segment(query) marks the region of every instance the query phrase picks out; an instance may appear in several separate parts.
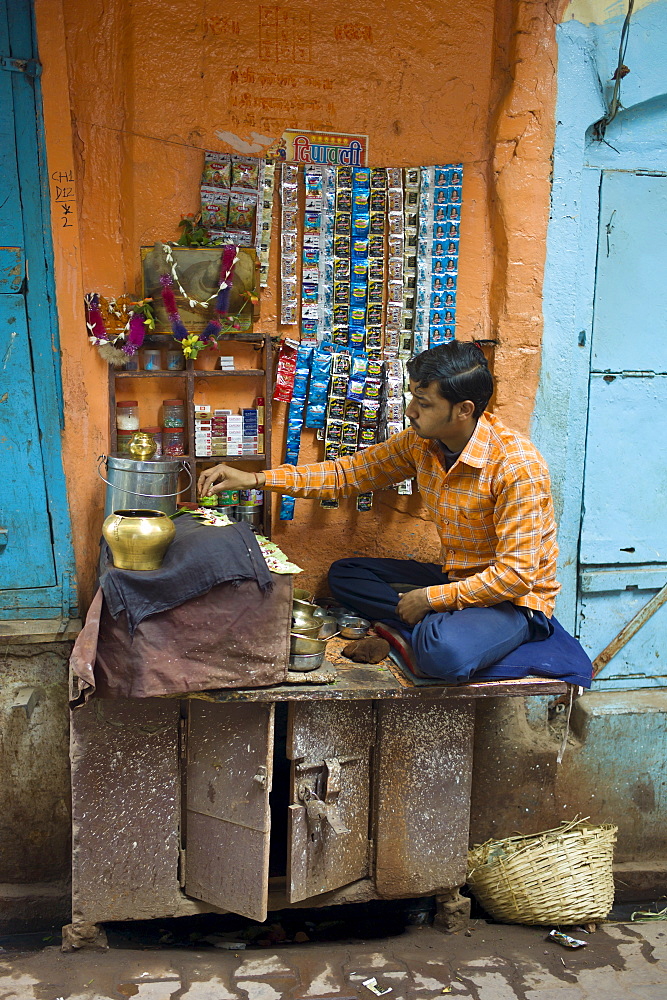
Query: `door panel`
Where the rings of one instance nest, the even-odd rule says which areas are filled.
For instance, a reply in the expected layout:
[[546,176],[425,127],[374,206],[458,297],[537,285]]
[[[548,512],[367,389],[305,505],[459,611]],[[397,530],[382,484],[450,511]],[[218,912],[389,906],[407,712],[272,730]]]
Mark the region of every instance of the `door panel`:
[[0,469],[0,527],[7,530],[0,542],[0,588],[8,590],[49,586],[56,583],[50,525],[47,513],[44,472],[36,407],[24,299],[21,295],[0,293]]
[[[667,177],[608,171],[602,174],[583,499],[577,633],[594,659],[667,581],[667,520],[664,515],[667,482],[667,288],[662,276],[667,266]],[[664,607],[612,658],[593,683],[600,689],[636,688],[664,684],[665,672],[661,662],[665,615]]]
[[270,823],[269,794],[271,788],[274,722],[274,706],[256,703],[216,704],[194,699],[189,701],[187,745],[185,859],[185,893],[193,897],[261,922],[266,919],[267,911]]
[[0,55],[5,59],[0,72],[0,337],[0,619],[53,617],[75,612],[76,596],[71,581],[74,569],[69,516],[61,454],[62,404],[55,297],[48,213],[44,206],[46,161],[40,144],[43,134],[38,82],[32,74],[37,68],[31,0],[0,0]]
[[369,702],[349,703],[310,703],[290,703],[289,710],[287,752],[292,761],[291,798],[288,819],[288,889],[290,902],[300,901],[366,877],[369,871],[369,832],[370,754],[375,732],[373,704]]
[[594,311],[592,369],[596,371],[639,371],[667,372],[667,283],[663,277],[667,270],[667,178],[646,176],[623,172],[605,172],[602,178],[598,254]]
[[[592,658],[602,651],[621,630],[639,613],[667,582],[667,566],[656,568],[628,568],[615,572],[608,570],[586,572],[582,580],[582,592],[580,600],[580,641]],[[663,605],[639,630],[619,652],[603,667],[596,680],[597,684],[607,690],[667,686],[667,658],[664,641],[667,630],[667,605]]]
[[581,538],[580,562],[585,565],[667,562],[667,518],[664,513],[667,494],[667,376],[604,379],[611,376],[592,375],[590,381],[589,413],[584,480],[584,509]]
[[379,894],[388,898],[428,895],[462,885],[466,878],[474,720],[473,702],[456,699],[405,704],[382,702],[378,709],[378,761],[376,767],[376,887]]

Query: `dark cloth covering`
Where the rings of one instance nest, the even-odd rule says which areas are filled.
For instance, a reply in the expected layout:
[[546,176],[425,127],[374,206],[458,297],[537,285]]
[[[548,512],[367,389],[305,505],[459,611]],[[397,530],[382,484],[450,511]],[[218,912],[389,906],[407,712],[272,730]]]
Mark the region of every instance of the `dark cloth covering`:
[[272,587],[272,578],[253,532],[247,523],[237,523],[222,527],[212,527],[187,514],[175,519],[176,533],[159,570],[138,572],[114,568],[108,545],[103,546],[100,582],[108,611],[115,620],[124,611],[129,633],[132,637],[138,625],[148,617],[174,608],[222,583],[238,584],[244,580],[254,580],[262,592]]
[[70,702],[73,708],[84,703],[94,695],[106,698],[145,698],[227,688],[253,688],[281,684],[287,677],[292,607],[292,576],[273,575],[273,588],[263,591],[250,579],[235,586],[226,582],[172,609],[152,614],[137,626],[134,637],[129,636],[125,612],[121,612],[116,620],[109,613],[101,589],[97,591],[70,659]]

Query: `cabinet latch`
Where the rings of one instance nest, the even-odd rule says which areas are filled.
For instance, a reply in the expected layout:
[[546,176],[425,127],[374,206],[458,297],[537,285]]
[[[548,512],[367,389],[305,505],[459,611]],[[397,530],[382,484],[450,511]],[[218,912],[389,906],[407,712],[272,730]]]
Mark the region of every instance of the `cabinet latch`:
[[338,759],[325,759],[324,763],[326,770],[325,789],[323,798],[318,795],[312,783],[304,781],[299,784],[297,791],[298,799],[305,804],[308,825],[312,829],[317,827],[320,821],[325,820],[336,834],[346,834],[350,832],[341,818],[338,800],[341,788],[341,765]]

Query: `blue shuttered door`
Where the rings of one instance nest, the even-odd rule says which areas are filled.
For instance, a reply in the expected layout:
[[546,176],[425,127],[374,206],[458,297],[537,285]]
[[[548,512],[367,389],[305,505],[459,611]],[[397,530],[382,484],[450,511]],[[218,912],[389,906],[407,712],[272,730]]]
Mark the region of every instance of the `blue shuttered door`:
[[[591,656],[597,655],[667,581],[667,281],[667,177],[605,171],[602,177],[587,437],[580,550],[579,623],[581,640]],[[604,668],[594,686],[604,689],[662,686],[667,684],[667,606],[663,606]]]
[[30,0],[0,0],[0,618],[48,618],[72,611],[75,602],[71,586],[72,553],[68,512],[60,449],[61,415],[58,343],[55,319],[48,212],[44,207],[43,160],[40,149],[41,129]]

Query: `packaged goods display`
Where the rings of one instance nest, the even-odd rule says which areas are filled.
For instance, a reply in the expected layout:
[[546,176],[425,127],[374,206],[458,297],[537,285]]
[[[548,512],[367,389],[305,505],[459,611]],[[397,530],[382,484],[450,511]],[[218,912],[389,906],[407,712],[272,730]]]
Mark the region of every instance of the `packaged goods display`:
[[[240,154],[205,151],[201,185],[201,216],[184,218],[180,244],[156,244],[163,256],[149,268],[143,256],[144,296],[126,313],[95,310],[103,300],[95,295],[86,297],[89,337],[100,350],[114,346],[119,377],[171,376],[174,389],[188,398],[164,400],[161,409],[152,391],[140,418],[152,425],[159,455],[184,455],[196,482],[194,463],[202,459],[258,457],[269,462],[271,420],[265,425],[265,397],[245,402],[233,393],[228,403],[211,376],[250,375],[243,360],[236,369],[233,351],[220,356],[221,340],[264,339],[265,366],[256,370],[276,402],[288,404],[278,415],[285,426],[285,462],[298,463],[303,429],[313,430],[324,460],[349,456],[403,430],[410,395],[405,363],[414,354],[455,339],[463,172],[462,163],[404,167],[366,167],[359,164],[273,161]],[[267,285],[275,189],[280,200],[276,285],[279,329],[252,337],[252,317],[257,320],[259,287]],[[118,449],[129,448],[129,437],[141,424],[137,401],[118,405],[111,440]],[[201,350],[218,347],[218,357],[203,365],[195,390],[194,362]],[[293,518],[295,499],[281,498],[280,518]],[[194,403],[204,384],[217,386],[208,403]],[[371,509],[371,493],[356,499],[358,511]],[[256,508],[261,504],[237,502],[222,506]],[[397,486],[400,493],[412,492],[410,480]],[[270,338],[278,345],[278,358],[272,359]],[[339,501],[322,499],[323,507],[336,507]],[[155,336],[171,328],[168,341]]]
[[[456,306],[463,166],[456,164],[403,168],[330,167],[311,165],[282,164],[281,181],[281,322],[288,325],[296,324],[300,315],[302,341],[381,353],[384,358],[405,357],[456,338]],[[306,196],[301,202],[299,192],[303,184]]]
[[281,262],[280,285],[281,323],[285,325],[296,325],[298,321],[298,279],[297,275],[298,245],[298,189],[299,171],[297,166],[292,164],[282,164],[280,196],[281,202]]
[[[195,456],[200,458],[213,457],[239,457],[262,454],[260,443],[263,447],[263,426],[259,421],[259,411],[257,407],[242,408],[238,414],[228,409],[213,409],[209,404],[196,404],[194,408],[195,430]],[[262,426],[262,436],[258,429]]]
[[270,217],[270,207],[266,208],[266,201],[272,202],[273,184],[273,170],[269,170],[270,177],[267,184],[265,160],[247,156],[222,154],[206,151],[201,186],[201,210],[202,226],[206,230],[211,243],[220,244],[232,243],[238,246],[257,246],[262,260],[262,246],[266,265],[268,269],[268,250],[270,242],[270,225],[267,232],[263,227],[266,216]]

